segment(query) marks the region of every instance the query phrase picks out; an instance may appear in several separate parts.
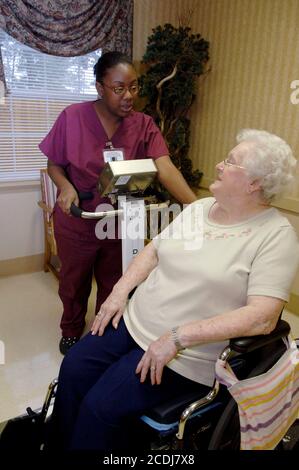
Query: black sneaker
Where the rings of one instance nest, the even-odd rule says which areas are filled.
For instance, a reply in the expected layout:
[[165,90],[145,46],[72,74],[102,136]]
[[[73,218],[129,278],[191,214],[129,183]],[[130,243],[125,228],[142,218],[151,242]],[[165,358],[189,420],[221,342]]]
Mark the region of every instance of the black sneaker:
[[62,355],[65,355],[72,346],[78,342],[80,338],[78,337],[69,337],[63,336],[60,341],[59,345],[59,349]]

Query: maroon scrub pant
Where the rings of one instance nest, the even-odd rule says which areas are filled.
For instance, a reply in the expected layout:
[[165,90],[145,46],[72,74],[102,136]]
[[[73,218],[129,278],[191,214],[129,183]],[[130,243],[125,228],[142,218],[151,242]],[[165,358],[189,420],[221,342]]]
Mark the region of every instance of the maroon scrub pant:
[[122,275],[122,267],[121,240],[108,240],[110,239],[99,240],[95,238],[88,240],[76,240],[57,233],[55,235],[61,266],[59,286],[59,295],[63,304],[63,313],[60,325],[63,336],[71,337],[76,336],[81,336],[85,325],[85,317],[87,310],[89,296],[91,291],[93,273],[97,283],[96,313],[111,291],[114,285]]

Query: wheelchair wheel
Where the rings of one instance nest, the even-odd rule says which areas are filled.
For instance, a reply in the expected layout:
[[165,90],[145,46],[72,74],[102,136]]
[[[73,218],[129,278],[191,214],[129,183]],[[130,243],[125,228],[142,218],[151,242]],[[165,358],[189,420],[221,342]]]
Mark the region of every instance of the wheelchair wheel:
[[238,409],[235,399],[231,398],[225,408],[220,418],[212,435],[208,446],[208,450],[240,450],[240,429]]

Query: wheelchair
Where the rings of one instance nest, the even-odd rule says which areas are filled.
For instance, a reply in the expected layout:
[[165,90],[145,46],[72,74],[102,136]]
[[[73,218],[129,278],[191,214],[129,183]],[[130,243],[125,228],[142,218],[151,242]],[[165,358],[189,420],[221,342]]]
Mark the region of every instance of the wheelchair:
[[[237,405],[226,388],[215,379],[213,386],[205,396],[199,396],[196,391],[187,393],[174,399],[156,406],[149,410],[135,422],[132,434],[132,442],[134,449],[140,452],[196,451],[207,450],[240,450],[240,432],[238,410]],[[240,379],[253,377],[265,372],[273,366],[285,351],[285,345],[282,339],[288,336],[291,326],[285,321],[280,319],[276,327],[270,334],[251,337],[243,337],[231,339],[228,346],[222,352],[220,357],[223,361],[227,361]],[[43,449],[45,441],[47,423],[50,419],[50,411],[55,397],[55,393],[58,381],[54,379],[49,386],[43,406],[40,410],[34,411],[27,407],[27,414],[8,421],[0,436],[0,451],[15,448],[16,440],[19,448],[26,448],[26,450],[39,451]],[[292,450],[299,447],[299,419],[293,424],[278,446],[278,450]]]
[[[141,419],[151,430],[149,434],[151,435],[150,444],[152,450],[185,450],[189,451],[214,450],[240,450],[240,430],[238,408],[237,404],[228,391],[226,387],[222,385],[215,379],[213,386],[206,396],[196,398],[196,392],[179,397],[172,401],[155,407],[148,411]],[[219,357],[223,362],[227,360],[239,379],[254,377],[266,372],[274,365],[285,351],[286,347],[282,339],[288,336],[291,326],[285,321],[280,319],[271,334],[252,337],[243,337],[231,339],[228,346],[223,350]],[[280,450],[289,450],[299,447],[299,420],[297,420],[276,448]]]

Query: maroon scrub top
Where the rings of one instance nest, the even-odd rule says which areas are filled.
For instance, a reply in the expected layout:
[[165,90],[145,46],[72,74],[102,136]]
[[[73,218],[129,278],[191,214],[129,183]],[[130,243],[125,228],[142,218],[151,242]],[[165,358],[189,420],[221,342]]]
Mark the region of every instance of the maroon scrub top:
[[[98,117],[94,105],[93,101],[69,105],[59,116],[48,134],[39,145],[40,150],[54,163],[63,167],[69,179],[78,191],[93,192],[94,196],[93,201],[85,201],[80,204],[82,208],[89,211],[94,211],[100,202],[110,202],[105,198],[101,198],[97,192],[96,185],[104,163],[102,151],[107,147],[107,142],[112,142],[114,148],[123,148],[125,159],[151,158],[155,159],[170,154],[160,131],[151,117],[143,113],[133,111],[128,117],[124,117],[110,141]],[[94,226],[96,221],[80,219],[76,219],[63,214],[59,207],[55,207],[55,230],[72,238],[86,238],[87,234]]]

